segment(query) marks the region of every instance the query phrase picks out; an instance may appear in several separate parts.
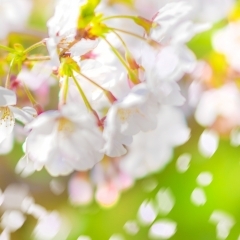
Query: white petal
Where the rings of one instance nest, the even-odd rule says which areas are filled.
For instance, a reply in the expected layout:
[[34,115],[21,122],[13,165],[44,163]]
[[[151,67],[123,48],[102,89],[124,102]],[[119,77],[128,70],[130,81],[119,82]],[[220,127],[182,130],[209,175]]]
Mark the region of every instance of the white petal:
[[233,217],[233,216],[226,212],[220,210],[216,210],[211,214],[210,218],[210,222],[216,224],[217,235],[217,239],[227,239],[227,238],[229,234],[231,229],[235,224],[236,223],[234,218]]
[[84,205],[88,204],[92,201],[93,197],[93,188],[90,182],[86,179],[79,177],[81,176],[75,175],[70,179],[69,184],[69,197],[72,204],[77,205]]
[[10,235],[9,230],[5,229],[4,229],[1,234],[0,236],[0,240],[10,240]]
[[145,200],[141,205],[138,211],[138,217],[140,222],[144,225],[148,225],[152,224],[152,223],[155,219],[157,215],[157,213],[152,202]]
[[168,239],[174,235],[176,231],[177,224],[174,222],[170,220],[164,220],[164,219],[156,222],[152,225],[150,229],[149,236],[155,239]]
[[199,174],[197,178],[197,183],[202,186],[207,186],[211,183],[213,179],[213,175],[209,172],[203,172]]
[[3,106],[16,105],[17,100],[15,92],[12,91],[8,89],[1,87],[0,88],[0,106]]
[[9,230],[13,232],[15,231],[21,227],[25,221],[25,217],[20,211],[14,210],[12,211],[5,211],[3,215],[2,216],[1,225],[3,228],[7,228]]
[[217,133],[211,130],[204,130],[204,131],[201,135],[199,141],[199,145],[198,143],[199,150],[203,156],[207,157],[211,157],[214,154],[218,147],[219,137]]
[[31,113],[31,112],[32,111],[28,112],[29,109],[26,110],[28,111],[25,111],[22,109],[15,107],[9,106],[9,107],[13,113],[15,118],[24,124],[26,124],[30,122],[34,119],[34,117]]
[[227,212],[220,210],[214,210],[210,217],[210,221],[211,223],[218,224],[220,222],[225,222],[227,225],[232,226],[235,224],[235,220],[232,215]]
[[49,184],[49,187],[53,194],[54,193],[55,195],[59,195],[63,193],[65,189],[65,185],[61,180],[53,179],[52,179]]
[[175,82],[160,81],[158,84],[158,88],[157,86],[155,90],[156,91],[155,93],[158,99],[159,103],[166,104],[164,105],[181,106],[185,102],[185,98],[181,95],[179,85]]
[[36,116],[37,114],[37,113],[36,109],[32,107],[26,106],[27,107],[23,107],[22,110],[29,114],[33,116]]
[[164,106],[166,107],[161,108],[158,116],[157,117],[158,122],[158,126],[156,130],[144,133],[140,132],[139,134],[135,135],[132,143],[129,148],[129,152],[123,158],[120,164],[124,171],[128,172],[132,176],[136,178],[140,178],[151,172],[156,172],[165,167],[167,163],[171,160],[173,147],[178,146],[184,143],[189,139],[190,131],[186,125],[184,116],[182,112],[174,108]]
[[204,193],[203,189],[199,188],[195,188],[192,193],[191,196],[191,200],[196,206],[200,206],[205,204],[206,202],[207,201],[205,191]]
[[92,50],[97,46],[98,42],[98,41],[93,40],[89,40],[83,39],[80,41],[72,47],[71,46],[70,51],[73,56],[80,56],[85,54]]
[[14,127],[15,121],[14,115],[13,114],[10,109],[11,108],[5,107],[0,107],[0,143],[7,137],[11,134]]
[[39,167],[36,169],[34,162],[30,161],[27,156],[28,155],[26,155],[22,157],[18,162],[16,166],[15,171],[18,175],[19,174],[23,177],[27,177],[34,173],[37,170],[39,170]]
[[32,203],[34,204],[30,204],[29,208],[27,210],[27,214],[32,215],[34,218],[39,219],[44,218],[47,214],[47,210],[43,207],[40,205],[36,204]]
[[46,46],[48,50],[49,54],[51,58],[51,62],[53,65],[54,66],[59,66],[60,64],[59,57],[58,55],[56,46],[57,44],[54,39],[50,38],[48,38],[46,42]]
[[124,145],[129,145],[132,141],[132,137],[130,136],[126,136],[122,134],[117,131],[115,132],[110,129],[106,128],[104,128],[103,136],[106,141],[103,150],[106,155],[112,157],[119,157],[127,153],[127,151]]
[[60,113],[57,111],[49,111],[45,112],[41,114],[33,121],[26,125],[26,130],[29,130],[33,128],[39,127],[44,125],[48,125],[49,122],[55,119],[60,116]]
[[171,190],[171,189],[167,188],[169,189],[161,188],[163,189],[160,189],[156,196],[156,199],[158,203],[158,208],[159,212],[163,214],[167,214],[171,211],[174,206],[175,202],[175,199]]
[[111,240],[125,240],[125,238],[120,234],[114,234],[108,239]]
[[103,158],[103,154],[101,151],[103,147],[104,142],[102,138],[102,134],[95,124],[90,122],[84,122],[88,119],[82,119],[82,121],[76,124],[69,122],[73,124],[74,131],[73,132],[65,130],[58,132],[58,137],[57,141],[59,150],[61,153],[61,155],[68,159],[69,164],[75,169],[80,170],[86,170],[92,167]]
[[60,155],[60,152],[58,151],[54,151],[55,154],[51,156],[51,159],[45,163],[45,167],[47,171],[48,171],[50,175],[55,176],[55,177],[61,175],[68,175],[73,171],[73,167],[68,163],[68,159],[64,159],[64,157]]
[[188,170],[192,155],[191,157],[191,154],[187,153],[183,153],[185,154],[180,155],[177,160],[176,165],[177,171],[181,173],[186,172]]
[[0,144],[0,155],[2,154],[4,154],[2,155],[7,154],[12,150],[14,142],[14,135],[12,131],[12,134],[11,134],[3,140]]
[[110,207],[114,206],[117,202],[120,196],[120,194],[119,190],[117,186],[111,182],[107,183],[98,185],[97,189],[95,193],[95,198],[96,200],[101,206],[106,207]]
[[232,130],[230,136],[231,141],[231,145],[236,147],[240,145],[240,130],[239,128],[235,128],[233,129]]
[[5,209],[21,209],[22,204],[24,200],[28,195],[29,194],[28,189],[26,185],[16,184],[11,184],[9,185],[8,185],[4,192],[4,201],[2,205],[2,208]]
[[61,228],[61,218],[57,212],[50,212],[52,213],[48,213],[44,216],[40,218],[34,230],[34,233],[35,239],[44,239],[48,240],[52,239],[57,235]]
[[131,235],[136,235],[138,233],[139,229],[139,227],[136,221],[128,221],[124,224],[123,228],[125,229],[126,233],[127,233]]
[[56,144],[57,139],[55,126],[55,122],[50,119],[49,121],[37,128],[31,131],[26,140],[26,152],[29,156],[32,161],[35,161],[43,163],[51,159],[51,154],[55,155],[54,154],[56,147],[57,142]]
[[[65,139],[61,139],[59,147],[61,154],[67,158],[70,165],[75,169],[79,170],[79,171],[83,170],[84,171],[91,168],[98,162],[103,159],[103,153],[100,152],[101,148],[99,150],[95,150],[93,146],[93,145],[88,143],[86,139],[83,138],[83,139],[71,136],[71,138]],[[94,138],[93,137],[93,141],[92,143],[94,142]]]

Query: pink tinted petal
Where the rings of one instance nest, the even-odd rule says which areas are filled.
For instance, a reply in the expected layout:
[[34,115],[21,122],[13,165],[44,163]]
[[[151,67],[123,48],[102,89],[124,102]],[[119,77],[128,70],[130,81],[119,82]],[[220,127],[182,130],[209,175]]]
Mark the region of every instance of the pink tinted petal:
[[112,206],[118,201],[120,195],[117,186],[116,186],[112,183],[105,183],[107,184],[103,184],[99,186],[98,187],[95,196],[97,202],[103,206],[107,207],[111,207]]
[[91,183],[86,179],[77,174],[75,175],[73,175],[69,182],[68,188],[69,190],[69,197],[72,204],[81,205],[85,205],[91,202],[93,197],[93,189]]

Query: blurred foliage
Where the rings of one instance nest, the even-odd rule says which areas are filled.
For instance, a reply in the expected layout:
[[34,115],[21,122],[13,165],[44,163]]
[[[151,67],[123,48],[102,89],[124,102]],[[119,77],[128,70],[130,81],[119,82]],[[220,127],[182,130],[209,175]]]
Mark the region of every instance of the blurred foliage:
[[[240,186],[234,182],[238,182],[240,171],[240,166],[239,147],[235,148],[231,146],[227,140],[222,140],[216,153],[209,159],[202,157],[197,150],[197,144],[198,138],[203,129],[193,122],[192,127],[192,138],[183,146],[176,149],[174,159],[168,164],[164,170],[149,177],[138,181],[135,187],[124,193],[116,206],[107,210],[99,208],[94,204],[87,208],[77,208],[82,227],[82,220],[85,226],[79,233],[91,236],[93,240],[102,239],[108,239],[114,233],[121,233],[126,239],[147,240],[149,227],[140,227],[140,231],[135,235],[128,235],[123,228],[124,224],[129,220],[137,220],[137,212],[142,202],[146,199],[154,198],[159,189],[163,187],[171,189],[176,200],[176,202],[171,212],[166,216],[159,215],[156,219],[167,218],[177,222],[177,232],[171,239],[183,240],[181,239],[211,240],[216,239],[216,226],[209,222],[210,216],[214,210],[223,210],[235,217],[236,224],[232,229],[227,239],[237,239],[240,233],[239,227],[240,225],[240,208],[239,204],[240,198]],[[208,186],[204,188],[207,198],[206,205],[197,207],[191,202],[190,197],[193,190],[197,187],[196,178],[202,171],[207,171],[213,173],[213,182]],[[189,170],[183,174],[176,171],[176,158],[183,153],[190,153],[192,157]],[[146,185],[153,181],[158,182],[157,186],[152,192],[145,192]],[[76,239],[75,235],[68,239]]]
[[[239,204],[240,198],[240,188],[238,182],[240,174],[240,166],[239,147],[234,147],[230,146],[229,141],[222,139],[218,149],[214,155],[209,159],[204,158],[199,154],[197,145],[199,137],[204,129],[192,121],[190,126],[192,130],[192,138],[184,145],[175,150],[174,158],[163,170],[148,177],[137,181],[135,186],[122,194],[119,202],[111,208],[107,209],[101,207],[94,203],[86,207],[72,207],[68,201],[66,190],[61,196],[56,196],[49,190],[49,183],[52,178],[45,171],[41,171],[25,179],[11,175],[11,170],[16,164],[15,160],[21,155],[21,150],[20,146],[16,144],[14,152],[6,157],[1,157],[2,162],[7,171],[1,174],[1,182],[9,182],[9,178],[13,181],[26,183],[30,186],[30,190],[36,201],[45,207],[49,210],[56,209],[70,219],[72,230],[68,238],[70,240],[76,240],[79,235],[89,235],[93,240],[108,239],[113,233],[120,233],[127,239],[145,240],[149,239],[148,234],[149,226],[142,226],[139,223],[140,231],[135,235],[127,234],[123,227],[128,220],[134,220],[138,221],[137,214],[139,208],[142,202],[147,199],[154,199],[156,194],[161,187],[170,188],[175,198],[176,202],[172,210],[167,216],[159,215],[156,220],[164,218],[171,219],[177,223],[177,232],[171,239],[175,239],[180,240],[184,239],[205,240],[211,240],[216,239],[216,226],[209,222],[210,216],[214,210],[224,210],[235,218],[236,223],[230,232],[228,239],[237,239],[240,233],[240,208]],[[209,186],[203,187],[206,194],[207,200],[206,204],[202,206],[197,206],[192,203],[190,198],[193,190],[198,186],[196,180],[197,176],[204,171],[212,172],[213,180]],[[188,153],[192,155],[192,159],[190,163],[190,168],[184,173],[179,173],[176,169],[176,160],[182,153]],[[23,227],[12,235],[14,239],[19,240],[31,235],[35,220],[29,217]],[[158,184],[152,191],[146,191],[147,187],[154,182]],[[61,180],[65,181],[69,178],[60,178]]]

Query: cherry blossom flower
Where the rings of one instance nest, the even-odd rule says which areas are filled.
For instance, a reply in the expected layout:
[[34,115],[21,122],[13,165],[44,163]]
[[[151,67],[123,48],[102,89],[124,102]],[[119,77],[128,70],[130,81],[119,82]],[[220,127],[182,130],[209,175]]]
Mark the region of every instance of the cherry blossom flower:
[[[63,49],[67,47],[70,43],[74,41],[77,33],[77,25],[79,13],[80,6],[86,2],[85,0],[74,0],[67,2],[64,0],[59,0],[55,8],[55,12],[53,17],[47,22],[49,37],[46,42],[49,53],[51,57],[52,62],[55,66],[59,66],[59,58],[57,48],[59,45]],[[69,49],[73,56],[80,56],[88,52],[93,49],[97,45],[97,41],[94,41],[83,39],[71,47]]]
[[1,87],[0,88],[0,143],[9,136],[10,136],[13,130],[15,122],[15,118],[21,122],[25,124],[33,120],[35,115],[36,115],[36,112],[33,108],[29,107],[25,107],[21,109],[13,106],[17,103],[16,95],[14,92],[8,89]]
[[[210,5],[208,0],[185,0],[181,2],[183,2],[184,2],[188,4],[192,7],[192,11],[189,14],[192,20],[196,21],[205,22],[209,22],[213,23],[218,21],[226,17],[233,6],[235,2],[234,0],[213,0]],[[159,9],[168,3],[171,2],[171,3],[175,2],[180,2],[179,0],[160,0],[162,1],[156,0],[150,0],[146,2],[145,0],[140,0],[136,1],[135,6],[140,15],[145,17],[149,17],[153,16],[156,12],[156,9]]]
[[126,173],[120,169],[119,165],[121,160],[120,158],[110,158],[105,156],[103,160],[95,165],[89,172],[80,172],[72,175],[70,180],[68,184],[69,197],[70,201],[73,205],[83,205],[90,204],[92,201],[95,193],[95,200],[102,206],[107,207],[111,207],[117,200],[120,196],[121,192],[129,188],[133,185],[133,178]]
[[71,178],[68,185],[69,192],[69,196],[70,202],[74,205],[84,205],[88,204],[92,201],[93,197],[93,187],[89,180],[85,177],[87,176],[83,176],[80,174],[74,174]]
[[127,189],[132,186],[133,182],[133,179],[119,168],[119,164],[121,160],[122,159],[116,158],[107,158],[107,157],[103,160],[104,161],[99,163],[92,169],[91,174],[91,178],[92,182],[96,187],[95,195],[95,199],[99,204],[100,205],[104,207],[110,207],[117,203],[118,200],[121,194],[121,192]]
[[239,126],[240,122],[240,113],[239,109],[240,99],[240,95],[237,85],[230,83],[225,85],[218,89],[211,89],[203,93],[199,101],[195,114],[195,118],[199,124],[206,127],[210,127],[214,125],[218,120],[223,123],[219,126],[221,130],[221,128],[230,129],[236,126]]
[[31,130],[26,140],[26,156],[31,162],[39,164],[46,167],[50,174],[54,176],[68,174],[74,170],[86,170],[93,167],[98,162],[102,159],[103,155],[102,150],[104,142],[100,131],[93,116],[88,113],[82,111],[78,107],[71,105],[65,105],[58,111],[47,111],[37,117],[32,123],[28,124],[27,128]]
[[104,149],[107,155],[112,157],[116,157],[124,154],[126,151],[122,145],[131,143],[131,136],[136,134],[142,131],[146,131],[151,130],[156,128],[157,124],[156,120],[156,116],[158,109],[158,104],[152,97],[145,84],[143,83],[133,87],[127,96],[126,96],[121,100],[119,100],[113,104],[109,110],[105,120],[104,129],[103,135],[106,141]]
[[139,59],[139,64],[144,68],[144,72],[142,74],[141,81],[146,83],[149,90],[153,95],[159,104],[170,105],[174,105],[178,106],[183,104],[185,100],[180,92],[180,88],[177,82],[185,75],[183,74],[190,73],[194,69],[195,63],[195,58],[191,51],[186,48],[187,47],[182,46],[182,48],[177,48],[170,46],[164,47],[159,50],[154,49],[148,46],[144,45],[141,51]]
[[240,43],[239,39],[240,37],[240,21],[236,21],[238,22],[233,22],[229,24],[225,27],[221,29],[214,33],[212,40],[212,43],[215,50],[220,53],[224,54],[228,62],[233,69],[239,72],[240,72],[240,66],[239,61],[240,63]]
[[153,172],[158,171],[164,168],[169,161],[171,160],[173,148],[180,145],[184,143],[189,139],[190,133],[190,129],[186,125],[183,113],[179,110],[172,107],[165,106],[161,108],[157,117],[158,123],[158,127],[153,131],[144,132],[140,133],[133,138],[133,142],[129,148],[129,152],[125,155],[120,163],[121,169],[135,178],[141,178]]
[[150,34],[151,38],[152,38],[162,44],[167,44],[171,43],[174,44],[185,43],[189,41],[192,37],[198,33],[208,29],[212,26],[209,24],[198,24],[193,22],[190,16],[190,14],[193,8],[191,5],[186,2],[173,2],[165,5],[161,8],[155,16],[153,20],[154,24],[157,24],[152,29]]

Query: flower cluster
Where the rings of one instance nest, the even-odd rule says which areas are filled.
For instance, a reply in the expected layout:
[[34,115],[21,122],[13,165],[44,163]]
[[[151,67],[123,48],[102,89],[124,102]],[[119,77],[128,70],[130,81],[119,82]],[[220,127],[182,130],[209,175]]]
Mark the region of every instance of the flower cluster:
[[[8,57],[12,67],[21,64],[23,68],[14,81],[10,81],[10,70],[6,81],[5,88],[1,87],[1,142],[11,135],[15,119],[19,119],[24,124],[27,137],[24,144],[24,155],[19,162],[16,170],[26,176],[44,166],[52,176],[66,175],[75,170],[84,171],[90,169],[105,157],[118,158],[126,154],[136,141],[135,136],[141,136],[142,132],[156,131],[157,125],[165,115],[165,107],[182,105],[184,100],[177,82],[194,67],[195,58],[185,44],[197,32],[203,28],[189,20],[188,15],[192,8],[186,3],[170,3],[161,8],[151,20],[141,17],[129,15],[111,15],[97,12],[103,3],[94,0],[84,1],[73,0],[71,4],[64,1],[59,1],[53,16],[48,22],[49,37],[25,50],[22,46],[16,45],[12,48],[4,47],[9,53]],[[32,94],[40,88],[50,84],[44,79],[49,78],[53,73],[60,86],[58,109],[45,111],[39,104]],[[25,107],[21,110],[12,106],[17,104],[15,93],[11,90],[17,85],[16,89],[23,87],[34,108]],[[114,21],[123,19],[134,23],[132,31],[114,27]],[[29,55],[32,50],[45,44],[49,52],[49,57]],[[38,88],[30,79],[39,67],[41,71],[37,74]],[[46,64],[36,63],[30,71],[26,62],[41,60]],[[184,38],[178,39],[176,35],[182,36],[187,28],[191,29]],[[187,141],[187,134],[183,139]],[[138,42],[133,45],[133,40]],[[53,72],[49,71],[51,67]]]
[[23,226],[29,216],[33,217],[36,221],[36,225],[32,232],[32,236],[36,239],[51,239],[54,237],[58,238],[62,235],[64,238],[68,233],[70,229],[67,220],[62,217],[61,214],[56,211],[49,212],[42,206],[36,203],[33,197],[29,194],[29,190],[27,186],[22,184],[12,184],[7,186],[4,192],[0,192],[1,221],[0,221],[2,232],[1,230],[0,238],[4,240],[10,239],[11,233],[13,233]]

